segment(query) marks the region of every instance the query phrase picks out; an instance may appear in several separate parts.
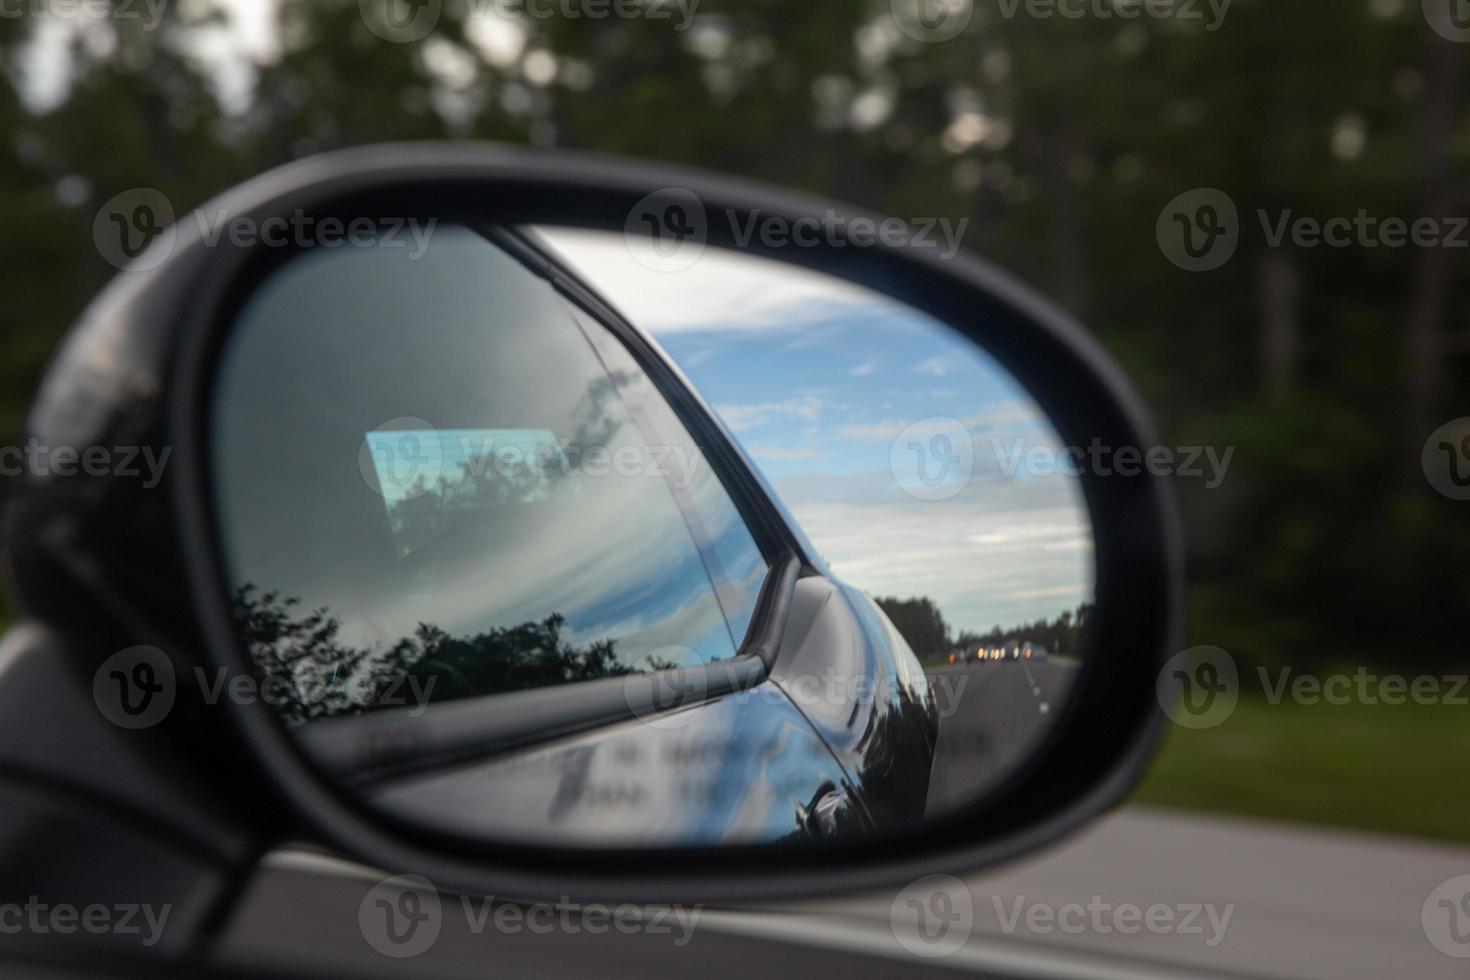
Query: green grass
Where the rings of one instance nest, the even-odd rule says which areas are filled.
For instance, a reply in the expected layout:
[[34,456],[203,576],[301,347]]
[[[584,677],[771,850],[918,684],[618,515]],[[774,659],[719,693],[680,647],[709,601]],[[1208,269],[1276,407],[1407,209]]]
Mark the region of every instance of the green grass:
[[1470,843],[1470,705],[1270,704],[1262,699],[1242,699],[1230,719],[1214,729],[1193,731],[1170,725],[1159,753],[1133,802],[1384,832]]

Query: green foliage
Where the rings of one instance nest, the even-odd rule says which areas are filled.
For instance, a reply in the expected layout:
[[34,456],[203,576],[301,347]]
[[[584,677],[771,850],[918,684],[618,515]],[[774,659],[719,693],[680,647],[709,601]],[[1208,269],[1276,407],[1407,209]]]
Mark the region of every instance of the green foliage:
[[[973,219],[966,245],[1042,288],[1090,322],[1158,408],[1165,443],[1235,447],[1238,456],[1223,487],[1207,491],[1181,480],[1190,546],[1192,642],[1224,646],[1247,663],[1311,663],[1328,655],[1463,664],[1463,625],[1470,613],[1463,557],[1470,542],[1470,508],[1435,496],[1418,471],[1418,450],[1436,421],[1462,415],[1467,265],[1454,261],[1437,292],[1416,293],[1434,257],[1431,249],[1270,249],[1257,212],[1330,218],[1359,212],[1413,218],[1470,180],[1470,129],[1463,92],[1470,46],[1439,46],[1415,4],[1315,4],[1236,0],[1221,26],[1164,19],[1005,19],[982,3],[967,34],[943,44],[918,44],[895,29],[887,0],[822,5],[773,0],[704,0],[689,32],[657,20],[522,20],[507,44],[489,44],[468,3],[450,1],[431,36],[405,45],[385,42],[366,29],[355,0],[287,0],[279,6],[279,45],[248,66],[254,81],[224,108],[197,41],[218,15],[207,2],[169,5],[156,32],[125,21],[90,25],[65,52],[67,85],[55,105],[33,105],[23,79],[35,18],[0,22],[0,183],[0,444],[15,444],[43,365],[65,328],[113,271],[92,246],[91,221],[108,197],[137,186],[161,189],[180,215],[245,177],[309,153],[376,141],[454,137],[550,145],[663,159],[801,187],[898,215]],[[1201,185],[1225,189],[1241,210],[1241,247],[1232,262],[1210,273],[1184,273],[1162,257],[1154,225],[1166,201]],[[1290,343],[1270,346],[1264,269],[1273,261],[1295,290],[1275,311]],[[1411,341],[1410,310],[1423,308],[1442,323],[1428,377]]]
[[937,604],[933,599],[925,597],[903,600],[891,597],[879,597],[874,600],[883,611],[908,644],[911,650],[923,661],[928,661],[947,653],[950,647],[949,629]]
[[1463,705],[1271,704],[1261,697],[1243,698],[1230,718],[1217,728],[1195,731],[1169,726],[1161,752],[1132,798],[1135,802],[1256,817],[1316,823],[1470,843],[1470,826],[1463,817],[1470,802],[1470,788],[1444,775],[1470,766],[1470,738],[1466,738]]

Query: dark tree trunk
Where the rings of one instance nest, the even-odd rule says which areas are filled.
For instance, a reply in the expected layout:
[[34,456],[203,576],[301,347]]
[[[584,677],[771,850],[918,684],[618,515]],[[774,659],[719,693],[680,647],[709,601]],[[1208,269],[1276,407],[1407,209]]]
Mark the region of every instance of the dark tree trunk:
[[[1443,247],[1416,249],[1404,322],[1406,371],[1404,452],[1409,480],[1421,480],[1420,457],[1423,442],[1441,422],[1446,353],[1446,320],[1454,276],[1454,264],[1462,253]],[[1448,218],[1468,200],[1452,174],[1451,152],[1456,126],[1462,111],[1464,88],[1463,53],[1460,46],[1429,33],[1423,53],[1424,94],[1418,117],[1418,146],[1421,171],[1418,199],[1422,216],[1440,219]]]
[[1299,303],[1300,283],[1293,253],[1282,249],[1269,249],[1260,259],[1260,288],[1262,328],[1260,342],[1260,366],[1262,382],[1268,401],[1279,403],[1289,398],[1295,383],[1300,345]]

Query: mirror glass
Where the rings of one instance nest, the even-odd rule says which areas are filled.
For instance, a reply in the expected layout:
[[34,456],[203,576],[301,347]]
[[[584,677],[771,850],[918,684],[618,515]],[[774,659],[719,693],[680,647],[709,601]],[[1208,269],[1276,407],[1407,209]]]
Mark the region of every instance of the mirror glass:
[[213,499],[236,625],[261,693],[317,766],[369,806],[397,820],[473,839],[561,847],[694,847],[839,838],[904,829],[975,804],[1028,758],[1063,710],[1086,647],[1094,584],[1092,529],[1080,482],[1052,425],[1017,379],[972,342],[927,315],[860,286],[779,261],[710,248],[677,269],[640,251],[621,233],[556,228],[476,229],[443,221],[413,250],[391,239],[299,253],[265,276],[240,308],[218,367],[211,438]]

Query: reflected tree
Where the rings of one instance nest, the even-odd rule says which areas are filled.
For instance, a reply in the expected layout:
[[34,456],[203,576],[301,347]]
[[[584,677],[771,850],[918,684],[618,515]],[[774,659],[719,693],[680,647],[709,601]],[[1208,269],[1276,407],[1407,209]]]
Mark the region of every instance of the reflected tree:
[[[457,448],[464,451],[464,457],[454,469],[431,478],[421,472],[408,487],[382,483],[383,471],[379,472],[380,488],[386,500],[391,532],[404,556],[469,524],[495,518],[498,508],[575,499],[581,490],[572,462],[551,431],[532,435],[532,440],[508,438],[506,433],[486,432],[483,446],[436,447],[441,458]],[[618,390],[632,381],[620,371],[591,379],[575,407],[569,444],[578,454],[598,449],[610,453],[627,425],[627,413]],[[411,448],[397,450],[421,464],[432,458],[420,443],[424,439],[445,439],[445,434],[403,433]]]
[[1054,656],[1081,657],[1084,647],[1084,638],[1094,607],[1093,603],[1083,603],[1074,610],[1065,610],[1054,619],[1042,619],[1009,627],[996,626],[984,634],[963,632],[956,638],[955,645],[966,650],[976,647],[995,647],[1018,643],[1038,644]]
[[316,719],[358,714],[385,707],[402,706],[402,697],[410,694],[431,703],[633,674],[636,670],[619,662],[613,640],[598,641],[579,648],[563,638],[564,617],[555,614],[542,620],[456,638],[437,626],[421,623],[413,634],[385,647],[365,650],[340,641],[341,623],[325,608],[302,613],[301,601],[248,584],[237,589],[233,601],[234,619],[269,699],[288,723],[299,724]]
[[935,600],[928,597],[901,599],[890,597],[881,597],[874,599],[917,656],[923,661],[947,653],[950,646],[948,626]]
[[[395,678],[404,676],[411,661],[405,640],[370,661],[370,652],[340,642],[340,622],[322,609],[302,613],[300,599],[262,591],[250,583],[237,589],[232,599],[233,619],[269,699],[286,721],[294,724],[317,718],[359,713],[378,698]],[[380,691],[373,683],[379,679],[385,681]],[[348,678],[364,678],[351,686]]]
[[999,647],[1017,643],[1037,644],[1053,656],[1080,657],[1084,648],[1083,636],[1094,607],[1092,603],[1083,603],[1075,609],[1064,610],[1053,619],[1043,618],[1010,626],[997,625],[985,633],[962,631],[952,637],[936,601],[928,596],[905,599],[882,597],[875,600],[919,658],[926,663],[941,663],[954,648],[970,652],[979,647]]
[[441,475],[431,483],[422,474],[395,499],[388,499],[388,515],[392,537],[406,554],[425,544],[439,540],[464,521],[494,513],[496,507],[550,500],[575,493],[574,485],[564,479],[569,471],[559,447],[552,443],[512,458],[489,452],[471,454],[453,473]]
[[411,675],[435,682],[433,686],[435,700],[539,688],[632,674],[636,670],[619,662],[613,640],[601,640],[580,648],[569,644],[562,638],[563,616],[554,614],[542,621],[495,629],[469,637],[456,638],[433,626],[421,626],[414,640],[419,655],[411,669]]
[[[233,595],[234,617],[262,681],[284,718],[292,724],[400,705],[407,696],[420,703],[511,692],[626,675],[636,671],[619,661],[614,640],[601,640],[577,647],[565,638],[566,617],[555,612],[545,618],[459,637],[435,624],[420,622],[411,633],[391,643],[364,649],[342,641],[342,621],[326,607],[306,611],[300,599],[246,584]],[[401,438],[412,441],[395,450],[418,464],[452,455],[459,458],[454,468],[431,476],[422,473],[409,485],[382,484],[389,526],[404,568],[421,587],[494,544],[495,531],[520,520],[506,509],[573,499],[581,492],[563,448],[551,433],[486,433],[484,446],[438,446],[435,458],[421,440],[447,436],[405,431]],[[598,378],[583,392],[574,414],[573,442],[581,449],[609,448],[625,424],[618,392],[618,376]],[[655,670],[671,665],[656,662],[647,668]]]

